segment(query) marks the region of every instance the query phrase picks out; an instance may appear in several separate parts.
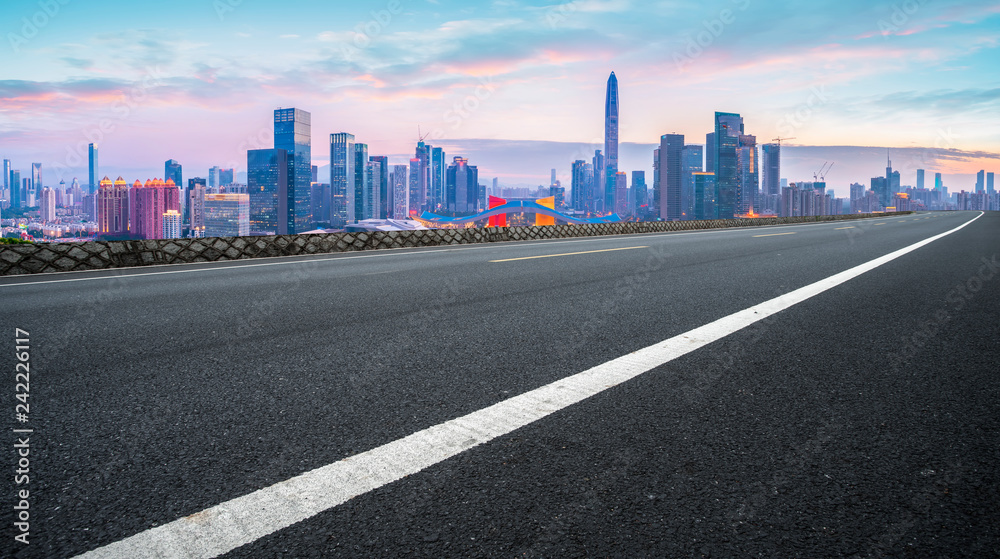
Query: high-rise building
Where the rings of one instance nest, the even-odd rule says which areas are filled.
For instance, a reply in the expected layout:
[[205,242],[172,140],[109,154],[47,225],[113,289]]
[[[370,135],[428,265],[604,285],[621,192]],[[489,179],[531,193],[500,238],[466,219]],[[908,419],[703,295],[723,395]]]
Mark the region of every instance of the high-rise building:
[[330,135],[330,151],[331,217],[331,226],[335,228],[342,228],[354,221],[349,218],[348,208],[354,208],[355,202],[355,135],[343,132]]
[[781,171],[780,158],[781,145],[777,143],[771,143],[762,145],[761,154],[761,162],[760,166],[761,174],[761,189],[763,193],[768,196],[780,196],[781,189],[780,175]]
[[171,239],[180,238],[182,233],[182,217],[181,212],[174,210],[167,210],[162,217],[162,232],[161,237],[164,239]]
[[365,219],[379,219],[379,214],[382,203],[380,184],[382,180],[381,173],[382,167],[378,162],[374,161],[370,159],[365,163],[367,176],[365,190]]
[[[247,189],[249,194],[251,231],[262,234],[288,234],[287,220],[279,219],[279,215],[287,215],[288,187],[288,162],[286,149],[263,149],[247,151]],[[192,219],[192,229],[194,224]]]
[[223,237],[246,236],[250,234],[250,219],[249,194],[237,194],[206,194],[204,201],[204,217],[205,237]]
[[187,197],[187,201],[185,205],[187,213],[185,220],[187,221],[190,237],[199,238],[205,237],[204,206],[204,202],[207,191],[207,183],[205,178],[195,178],[188,181]]
[[34,206],[37,201],[44,186],[42,179],[42,163],[32,163],[31,168],[31,177],[30,196],[35,203],[32,203],[31,206]]
[[382,219],[388,219],[390,210],[390,200],[389,177],[390,171],[387,156],[370,156],[368,160],[376,165],[371,174],[373,182],[373,184],[377,190],[378,200],[377,208],[373,210],[373,218]]
[[1,180],[2,180],[3,188],[7,193],[7,197],[12,196],[10,184],[10,175],[12,168],[11,161],[8,159],[3,159],[2,167],[2,171],[3,175]]
[[737,214],[739,199],[739,164],[737,152],[740,144],[740,136],[744,134],[743,120],[739,114],[715,112],[715,138],[714,165],[716,196],[715,204],[719,219],[731,219]]
[[629,215],[628,206],[628,180],[627,173],[620,171],[615,174],[615,197],[614,212],[623,217]]
[[409,198],[408,169],[408,165],[394,165],[391,177],[391,185],[392,213],[390,218],[395,219],[409,219]]
[[99,184],[99,189],[96,196],[98,230],[100,234],[117,238],[125,238],[129,232],[129,215],[130,209],[128,184],[121,176],[114,183],[106,176]]
[[420,211],[419,195],[423,165],[421,161],[418,157],[410,158],[409,164],[408,203],[408,215],[418,215]]
[[737,206],[741,215],[745,214],[754,209],[760,209],[757,198],[759,187],[759,170],[756,137],[752,135],[740,134],[737,153],[738,177]]
[[219,174],[219,180],[220,186],[227,186],[231,185],[235,183],[235,170],[231,168],[229,169],[220,169]]
[[619,100],[618,83],[615,73],[612,72],[607,83],[605,114],[605,159],[602,168],[604,172],[602,183],[605,188],[605,211],[610,214],[615,206],[614,201],[616,197],[617,179],[619,160]]
[[411,168],[411,184],[415,184],[417,190],[410,193],[411,205],[415,205],[422,211],[429,208],[433,201],[430,200],[432,183],[432,167],[431,162],[432,146],[426,144],[421,139],[416,146],[415,157],[419,162],[419,167],[415,176]]
[[131,237],[138,239],[160,239],[162,234],[162,216],[169,210],[180,211],[179,192],[172,180],[165,181],[154,179],[142,184],[137,180],[129,193],[129,224]]
[[221,185],[221,178],[220,176],[221,168],[217,166],[214,166],[209,169],[207,185],[211,192],[217,192]]
[[445,204],[445,193],[447,178],[447,164],[445,160],[446,155],[442,147],[433,147],[430,152],[431,156],[431,181],[430,186],[432,194],[429,197],[428,205],[432,210]]
[[287,156],[288,171],[287,184],[287,210],[278,217],[287,222],[287,234],[296,234],[308,230],[312,224],[309,199],[311,192],[311,116],[308,111],[292,108],[274,110],[274,149],[285,149]]
[[694,219],[695,192],[694,173],[699,172],[703,172],[703,162],[704,150],[702,145],[690,144],[692,145],[686,145],[682,151],[681,170],[681,203],[682,219],[689,220]]
[[42,222],[53,222],[56,218],[56,193],[54,189],[46,187],[41,189],[40,198],[40,202],[41,218]]
[[986,174],[986,189],[988,194],[992,194],[995,193],[995,187],[994,180],[995,176],[993,171]]
[[10,179],[9,183],[11,208],[16,209],[24,207],[24,201],[22,197],[21,179],[19,170],[10,170],[9,175]]
[[329,226],[330,222],[330,209],[326,202],[331,199],[330,185],[325,183],[313,182],[311,185],[311,211],[313,218],[315,227]]
[[369,218],[372,200],[370,196],[371,190],[370,178],[368,162],[368,148],[367,144],[361,143],[355,143],[355,155],[354,170],[355,172],[354,183],[355,192],[354,197],[354,206],[349,209],[350,224]]
[[916,184],[917,189],[923,189],[925,184],[925,169],[917,169],[917,173]]
[[660,209],[659,217],[664,220],[671,221],[681,220],[682,215],[682,202],[681,198],[683,173],[682,164],[682,155],[684,148],[684,134],[666,134],[661,136],[659,150],[659,160],[657,168],[660,175],[659,179],[660,197],[659,195]]
[[985,170],[981,170],[976,174],[976,179],[975,192],[985,192]]
[[89,180],[88,189],[89,194],[94,196],[99,186],[98,171],[98,147],[95,143],[90,143],[88,150]]
[[850,186],[850,199],[853,201],[861,199],[865,197],[865,188],[863,184],[857,183],[852,183]]
[[704,167],[706,172],[715,172],[716,158],[716,147],[715,132],[706,134],[706,139],[705,154],[706,154]]
[[594,207],[593,192],[593,184],[594,176],[593,165],[582,160],[576,160],[572,165],[571,196],[571,203],[574,210],[592,212]]
[[645,171],[636,170],[632,172],[632,189],[633,207],[631,208],[636,216],[641,220],[647,219],[648,213],[648,191],[645,179]]
[[935,190],[942,190],[944,186],[942,178],[942,173],[935,173]]
[[479,197],[478,168],[468,164],[468,160],[461,157],[454,157],[452,165],[448,166],[447,171],[445,200],[447,211],[453,214],[465,215],[477,213],[479,204]]
[[595,154],[591,162],[594,172],[592,184],[593,191],[590,196],[593,204],[593,209],[588,210],[596,213],[604,211],[605,205],[606,176],[605,159],[603,152],[600,150],[595,150]]
[[172,180],[179,188],[183,188],[184,183],[183,178],[182,165],[177,160],[171,159],[165,162],[165,166],[164,181],[168,180]]
[[716,219],[718,216],[716,205],[716,198],[717,189],[715,185],[715,174],[710,172],[694,172],[694,179],[695,189],[694,220],[705,220]]

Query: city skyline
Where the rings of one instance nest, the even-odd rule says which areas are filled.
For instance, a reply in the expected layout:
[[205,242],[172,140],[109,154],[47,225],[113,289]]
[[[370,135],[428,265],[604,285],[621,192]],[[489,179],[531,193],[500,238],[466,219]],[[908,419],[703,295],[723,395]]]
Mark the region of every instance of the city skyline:
[[[807,178],[823,161],[796,161],[794,144],[925,149],[918,167],[942,173],[951,188],[962,188],[979,169],[995,167],[998,157],[996,68],[1000,8],[987,2],[922,4],[910,13],[894,14],[892,7],[847,2],[818,4],[811,9],[827,16],[813,21],[789,7],[759,7],[742,0],[688,6],[590,0],[558,5],[511,2],[493,5],[395,2],[360,6],[313,6],[319,17],[296,21],[272,7],[241,3],[181,3],[152,20],[146,11],[119,9],[114,1],[87,10],[65,4],[38,29],[12,27],[7,46],[14,52],[0,90],[4,118],[0,123],[0,153],[24,173],[31,162],[72,168],[66,175],[45,173],[53,182],[86,176],[86,146],[92,139],[102,147],[102,165],[111,175],[156,176],[164,159],[176,159],[201,177],[211,165],[243,170],[246,150],[270,148],[271,124],[259,116],[279,107],[301,107],[314,114],[314,137],[347,129],[393,163],[407,161],[420,125],[433,144],[478,162],[480,173],[513,184],[544,184],[553,165],[567,185],[574,151],[555,157],[544,154],[513,169],[502,164],[502,152],[485,159],[472,153],[484,144],[514,150],[521,142],[603,143],[600,119],[594,116],[604,94],[603,79],[613,70],[621,81],[621,171],[652,170],[649,157],[629,159],[626,144],[654,144],[663,133],[676,132],[693,139],[711,130],[711,114],[717,110],[742,114],[762,145],[778,135],[798,138],[786,146],[784,162],[789,180]],[[840,161],[831,185],[839,189],[872,173],[852,170],[848,161]],[[31,21],[36,4],[0,8],[11,22]],[[789,28],[775,40],[764,33],[782,26]],[[312,163],[327,164],[322,150]],[[941,75],[947,75],[949,89],[941,89]],[[258,55],[246,60],[246,48]]]

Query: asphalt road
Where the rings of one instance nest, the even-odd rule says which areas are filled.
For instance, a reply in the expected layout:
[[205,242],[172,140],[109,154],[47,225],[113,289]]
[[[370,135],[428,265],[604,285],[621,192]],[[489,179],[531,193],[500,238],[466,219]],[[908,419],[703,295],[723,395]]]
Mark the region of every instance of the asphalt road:
[[[0,363],[14,371],[15,327],[30,332],[30,420],[14,421],[14,373],[2,389],[8,413],[1,516],[4,557],[74,557],[528,392],[951,230],[976,217],[980,212],[922,214],[857,222],[409,250],[0,279]],[[1000,557],[1000,271],[984,264],[1000,261],[1000,214],[993,212],[951,234],[729,336],[546,417],[236,549],[232,557]],[[16,436],[18,428],[30,428],[30,544],[14,542]]]

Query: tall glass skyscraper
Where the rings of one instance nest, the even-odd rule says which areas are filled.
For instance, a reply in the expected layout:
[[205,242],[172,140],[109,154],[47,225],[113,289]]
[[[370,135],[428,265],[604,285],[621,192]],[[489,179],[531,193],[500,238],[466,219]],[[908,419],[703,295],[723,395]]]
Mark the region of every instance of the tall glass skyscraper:
[[925,188],[925,169],[917,169],[916,188],[921,189]]
[[[264,149],[262,150],[248,150],[247,155],[247,189],[249,196],[249,210],[250,230],[255,233],[270,234],[288,234],[288,221],[284,216],[288,216],[288,191],[292,189],[288,185],[288,155],[284,149]],[[191,223],[193,228],[195,224],[192,216]]]
[[605,211],[609,213],[614,211],[616,194],[618,165],[619,165],[619,100],[618,83],[615,73],[611,72],[607,85],[605,115],[605,142],[603,171],[604,173],[603,184],[605,188]]
[[682,216],[681,194],[682,190],[682,155],[685,139],[683,134],[666,134],[661,136],[659,155],[660,160],[657,167],[660,174],[659,186],[661,190],[660,195],[660,210],[659,217],[665,220],[672,221],[680,220]]
[[342,228],[354,221],[349,218],[348,208],[354,208],[355,202],[355,135],[343,132],[330,135],[330,166],[331,202],[329,206],[331,210],[331,228]]
[[311,116],[308,111],[292,108],[274,110],[274,148],[285,150],[287,154],[288,171],[287,214],[283,214],[283,219],[287,220],[288,234],[297,234],[308,230],[312,224],[310,201],[311,189]]
[[389,202],[391,194],[389,187],[389,177],[390,173],[387,156],[370,156],[369,161],[375,165],[375,170],[371,174],[373,181],[373,187],[377,189],[378,202],[377,208],[373,208],[373,217],[380,219],[388,219],[390,211]]
[[744,134],[743,125],[743,120],[739,114],[716,112],[714,138],[715,142],[714,159],[715,187],[716,191],[715,202],[716,213],[719,219],[732,219],[737,212],[738,194],[739,185],[737,151],[739,147],[739,137]]
[[762,145],[761,160],[761,165],[762,179],[761,184],[763,193],[768,196],[779,196],[781,187],[780,180],[780,144],[774,143]]
[[448,167],[445,161],[446,155],[442,147],[431,147],[431,189],[432,193],[429,199],[428,204],[432,210],[438,206],[446,203],[445,200],[446,176]]
[[371,209],[372,199],[369,195],[371,188],[371,177],[369,173],[368,160],[368,148],[367,144],[361,143],[356,143],[354,157],[355,157],[354,168],[355,175],[354,182],[354,203],[353,207],[349,208],[350,216],[350,223],[352,223],[369,218],[371,214]]
[[468,160],[460,157],[455,157],[452,165],[447,168],[445,207],[453,214],[472,214],[478,212],[479,198],[478,167],[467,164]]
[[704,151],[703,146],[695,144],[685,146],[682,152],[681,208],[682,212],[682,219],[689,220],[694,220],[695,194],[694,173],[699,172],[703,172],[703,159]]
[[[3,188],[6,190],[10,188],[10,174],[12,165],[10,159],[3,159],[2,171],[3,173],[2,179],[3,183]],[[8,193],[8,197],[12,195],[12,193]]]
[[88,190],[89,194],[94,195],[99,187],[98,168],[98,148],[96,144],[90,143],[89,148],[88,160],[89,166],[89,181]]

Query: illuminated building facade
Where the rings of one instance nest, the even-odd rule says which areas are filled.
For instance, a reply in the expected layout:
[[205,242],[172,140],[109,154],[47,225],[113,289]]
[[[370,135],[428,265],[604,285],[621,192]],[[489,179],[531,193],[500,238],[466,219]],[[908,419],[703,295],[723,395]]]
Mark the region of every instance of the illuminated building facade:
[[129,224],[131,237],[137,239],[160,239],[163,233],[162,218],[163,214],[170,210],[180,211],[179,192],[172,180],[151,179],[142,184],[137,179],[129,193]]
[[130,207],[129,202],[129,189],[125,180],[120,176],[114,183],[106,176],[99,184],[97,195],[98,225],[100,234],[118,237],[125,237],[129,232]]
[[205,237],[222,237],[247,236],[250,232],[250,206],[248,194],[206,194],[204,204]]

